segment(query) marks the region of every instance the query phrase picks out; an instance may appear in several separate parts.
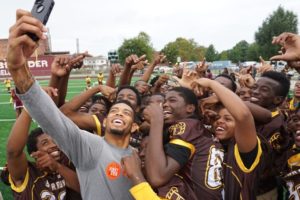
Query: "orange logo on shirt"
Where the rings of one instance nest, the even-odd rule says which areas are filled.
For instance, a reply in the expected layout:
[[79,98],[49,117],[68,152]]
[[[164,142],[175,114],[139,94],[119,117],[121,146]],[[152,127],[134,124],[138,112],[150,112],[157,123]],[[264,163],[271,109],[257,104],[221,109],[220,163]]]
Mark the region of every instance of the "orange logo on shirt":
[[114,180],[118,178],[120,176],[121,172],[121,168],[120,164],[115,162],[111,162],[106,168],[106,174],[109,179]]

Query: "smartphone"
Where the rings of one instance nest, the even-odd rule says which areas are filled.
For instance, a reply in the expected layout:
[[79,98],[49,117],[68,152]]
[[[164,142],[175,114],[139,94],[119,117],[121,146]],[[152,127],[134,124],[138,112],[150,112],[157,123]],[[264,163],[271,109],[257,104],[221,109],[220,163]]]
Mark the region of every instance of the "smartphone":
[[[31,11],[32,16],[39,20],[40,20],[45,26],[47,22],[51,12],[53,8],[55,3],[54,0],[35,0],[35,1],[34,5]],[[38,41],[39,39],[35,34],[31,33],[27,33],[30,38],[34,41]]]

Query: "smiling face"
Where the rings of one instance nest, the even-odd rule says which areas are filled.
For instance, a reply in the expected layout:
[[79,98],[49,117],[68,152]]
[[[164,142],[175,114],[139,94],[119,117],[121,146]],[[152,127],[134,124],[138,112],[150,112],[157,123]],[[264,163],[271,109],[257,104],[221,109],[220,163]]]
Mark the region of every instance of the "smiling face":
[[238,94],[240,98],[244,101],[250,101],[251,97],[251,89],[247,87],[241,87],[239,90]]
[[90,108],[88,112],[91,114],[100,115],[105,117],[107,113],[107,109],[105,105],[102,103],[94,103]]
[[124,103],[118,103],[114,105],[113,105],[110,110],[105,121],[106,133],[121,136],[125,136],[130,134],[134,120],[134,112],[131,107]]
[[300,110],[298,110],[297,113],[292,114],[288,122],[288,128],[293,134],[295,143],[297,147],[300,147]]
[[276,107],[282,102],[282,98],[278,97],[276,94],[276,88],[280,87],[279,83],[274,80],[271,79],[266,77],[262,77],[256,82],[252,88],[252,95],[250,100],[251,102],[261,106],[268,109],[272,109]]
[[37,142],[36,144],[37,150],[45,152],[49,154],[57,161],[61,160],[60,159],[60,151],[59,149],[50,136],[44,133],[44,134],[41,135],[37,137]]
[[119,93],[118,93],[116,101],[124,100],[129,101],[133,108],[136,109],[137,107],[137,97],[136,93],[132,90],[127,88],[122,89]]
[[180,93],[176,91],[168,91],[166,95],[165,101],[163,105],[164,122],[167,124],[169,124],[173,123],[178,120],[184,119],[190,116],[194,113],[195,109],[196,108],[192,105],[189,105],[187,104],[182,96],[180,96]]
[[221,141],[227,140],[233,137],[234,137],[235,125],[235,121],[231,114],[229,113],[227,109],[223,108],[218,112],[219,118],[213,123],[213,127],[215,131],[215,137],[219,139]]

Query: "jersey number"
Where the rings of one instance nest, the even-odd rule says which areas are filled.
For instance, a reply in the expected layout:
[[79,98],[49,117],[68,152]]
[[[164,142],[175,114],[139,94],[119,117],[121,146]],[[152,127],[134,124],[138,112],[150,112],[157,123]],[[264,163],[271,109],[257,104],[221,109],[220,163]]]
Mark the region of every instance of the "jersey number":
[[212,146],[210,149],[209,156],[207,163],[206,173],[205,177],[206,177],[205,183],[208,188],[212,189],[216,189],[222,186],[222,161],[223,163],[224,152],[223,152],[215,147],[216,146]]

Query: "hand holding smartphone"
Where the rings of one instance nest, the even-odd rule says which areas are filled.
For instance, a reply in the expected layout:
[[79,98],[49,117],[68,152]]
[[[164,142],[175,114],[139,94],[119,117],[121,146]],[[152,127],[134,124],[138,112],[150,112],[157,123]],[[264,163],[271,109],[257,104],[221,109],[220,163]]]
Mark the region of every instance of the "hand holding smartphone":
[[[39,20],[40,20],[45,26],[47,22],[51,12],[55,3],[54,0],[35,0],[34,6],[33,7],[31,11],[32,16]],[[31,33],[27,33],[28,36],[34,41],[38,41],[39,39],[35,34]]]

